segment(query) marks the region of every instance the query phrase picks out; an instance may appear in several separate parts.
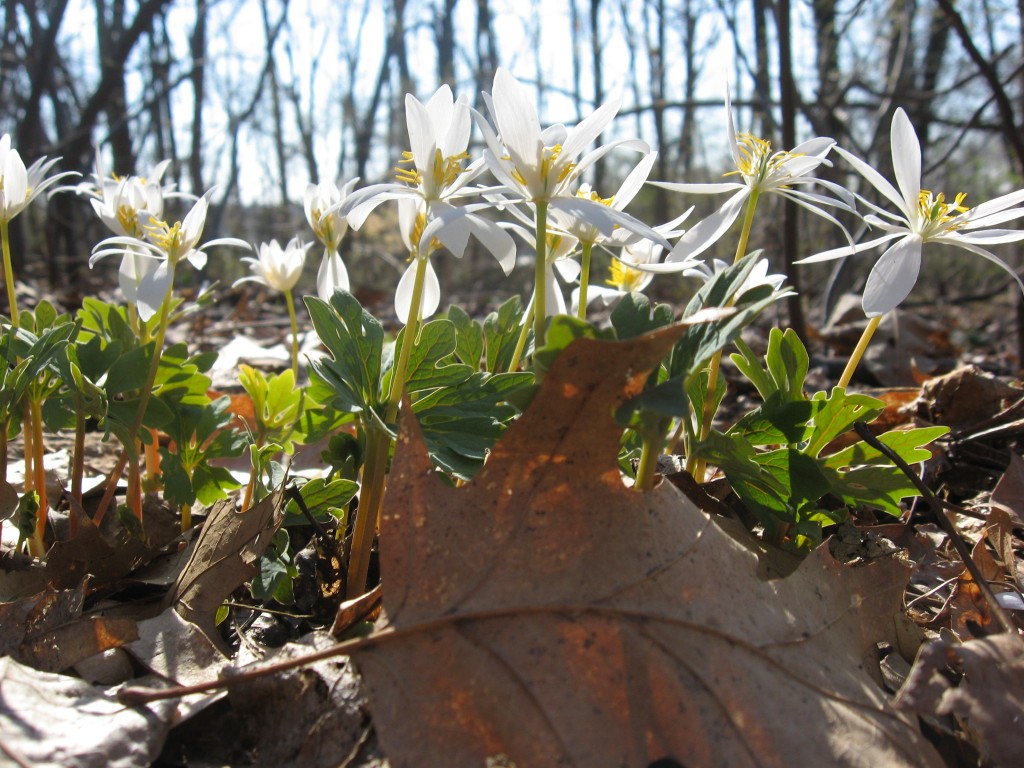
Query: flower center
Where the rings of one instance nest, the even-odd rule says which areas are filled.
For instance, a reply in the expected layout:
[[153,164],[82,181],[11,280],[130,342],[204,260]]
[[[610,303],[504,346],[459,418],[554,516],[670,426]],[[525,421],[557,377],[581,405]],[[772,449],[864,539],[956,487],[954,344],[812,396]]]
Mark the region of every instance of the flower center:
[[785,174],[784,166],[790,159],[801,156],[787,151],[772,152],[770,142],[747,133],[742,133],[737,136],[738,148],[741,157],[737,170],[728,172],[725,176],[739,174],[755,182],[762,182],[772,176]]
[[[463,171],[462,162],[469,159],[469,154],[465,152],[445,158],[439,148],[436,149],[431,176],[435,189],[441,190],[452,185]],[[399,164],[410,164],[410,168],[395,167],[395,175],[397,180],[414,186],[423,186],[423,176],[415,165],[415,160],[411,151],[403,151],[403,156]]]
[[[969,208],[963,204],[967,196],[964,192],[958,193],[952,203],[947,203],[943,192],[936,195],[927,190],[921,190],[919,196],[919,212],[922,218],[928,223],[938,225],[947,225],[954,221],[959,215],[967,212]],[[958,229],[960,225],[955,224],[945,228],[953,230]]]
[[644,277],[644,273],[636,269],[617,259],[612,259],[610,267],[610,278],[606,280],[606,284],[624,292],[632,292],[638,289]]

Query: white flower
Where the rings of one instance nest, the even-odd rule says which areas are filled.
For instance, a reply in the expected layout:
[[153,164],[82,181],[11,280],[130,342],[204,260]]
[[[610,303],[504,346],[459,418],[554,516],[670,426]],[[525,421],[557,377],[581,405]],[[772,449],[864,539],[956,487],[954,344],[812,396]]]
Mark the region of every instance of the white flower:
[[[173,191],[173,185],[162,185],[162,178],[170,164],[169,159],[158,163],[147,177],[131,176],[119,178],[105,174],[100,156],[97,152],[95,171],[92,182],[83,182],[74,188],[77,193],[89,195],[92,206],[100,220],[116,235],[141,239],[146,236],[139,218],[144,213],[144,218],[152,216],[160,220],[163,216],[165,197],[186,197]],[[129,245],[124,248],[122,260],[118,274],[119,286],[128,303],[138,304],[138,286],[142,279],[156,268],[156,262],[143,254],[136,247]]]
[[61,158],[47,159],[43,157],[36,160],[31,166],[27,168],[16,150],[11,147],[11,139],[9,134],[4,134],[0,139],[0,219],[8,223],[49,187],[61,179],[77,174],[73,172],[62,172],[46,178],[46,174]]
[[[660,245],[646,239],[624,246],[611,262],[609,276],[604,285],[592,285],[588,286],[587,305],[598,299],[606,307],[618,298],[629,293],[642,291],[652,280],[654,276],[651,271],[642,271],[636,266],[656,263],[665,249]],[[580,288],[576,287],[572,294],[572,305],[574,312],[579,305]]]
[[298,238],[293,238],[284,248],[275,240],[261,243],[257,250],[258,258],[243,257],[242,261],[248,263],[253,273],[234,282],[235,286],[247,281],[256,282],[283,293],[290,292],[299,280],[304,266],[307,253],[312,244],[302,244]]
[[483,94],[498,133],[478,114],[478,121],[487,145],[483,155],[490,170],[511,195],[529,203],[543,203],[562,215],[577,219],[606,237],[611,236],[616,226],[627,228],[641,236],[661,240],[658,233],[617,208],[576,194],[575,189],[583,172],[614,148],[624,148],[650,154],[650,147],[641,140],[618,140],[586,152],[576,163],[576,158],[610,125],[620,107],[617,100],[604,104],[572,129],[558,123],[542,130],[536,108],[528,90],[503,68],[499,68],[494,77],[493,94]]
[[349,290],[350,284],[346,267],[337,252],[339,246],[349,227],[349,222],[340,209],[358,182],[358,177],[351,180],[339,189],[334,183],[328,182],[308,185],[304,195],[304,208],[307,220],[317,238],[324,246],[324,252],[317,278],[317,290],[319,298],[328,302],[336,290]]
[[[689,230],[678,242],[666,260],[666,264],[682,262],[695,257],[719,240],[736,220],[751,195],[774,194],[785,198],[843,228],[840,222],[820,206],[829,206],[852,210],[852,196],[839,186],[812,176],[813,172],[821,165],[831,165],[825,156],[836,143],[831,138],[813,138],[788,151],[773,152],[768,142],[748,134],[736,134],[731,105],[731,99],[727,90],[726,101],[727,132],[735,169],[726,175],[739,175],[740,181],[702,184],[692,183],[651,182],[660,187],[674,191],[693,194],[733,193],[718,210]],[[841,199],[837,199],[802,189],[813,184],[822,185]]]
[[833,249],[801,260],[796,263],[812,263],[845,257],[863,249],[868,249],[892,242],[870,271],[862,301],[865,313],[870,317],[882,315],[897,307],[912,290],[920,271],[923,245],[927,243],[947,244],[982,256],[1006,270],[1024,291],[1024,283],[1014,270],[982,246],[1024,240],[1024,231],[986,228],[1024,216],[1024,190],[1018,190],[972,208],[963,205],[966,195],[958,194],[953,202],[947,202],[944,196],[921,189],[921,155],[919,142],[910,120],[902,109],[896,109],[891,126],[891,151],[897,186],[895,187],[868,164],[841,148],[835,148],[871,185],[897,208],[897,214],[867,203],[877,213],[864,216],[866,222],[887,233],[869,242]]
[[[372,210],[386,200],[410,201],[413,206],[424,219],[416,229],[418,238],[405,241],[410,252],[426,255],[441,244],[457,257],[463,256],[471,235],[495,257],[507,275],[515,262],[515,247],[511,237],[496,224],[476,213],[490,204],[482,203],[459,205],[458,200],[483,191],[468,184],[484,170],[483,160],[478,160],[465,166],[472,124],[469,102],[462,96],[455,100],[449,87],[443,84],[424,105],[412,95],[406,95],[406,118],[411,150],[405,153],[402,164],[410,166],[396,169],[397,182],[374,185],[355,192],[342,208],[351,225],[358,229]],[[411,222],[408,213],[401,220]]]
[[[173,283],[173,273],[178,264],[185,261],[200,269],[205,265],[207,257],[204,248],[221,245],[229,245],[249,249],[248,243],[235,238],[220,238],[199,246],[209,207],[209,197],[215,190],[211,190],[197,200],[183,220],[171,224],[147,212],[141,212],[139,218],[145,238],[118,236],[103,241],[96,246],[90,260],[91,267],[100,259],[112,255],[123,255],[126,247],[137,249],[140,255],[156,262],[156,267],[148,270],[138,281],[136,300],[140,318],[145,321],[155,315],[166,297]],[[138,277],[130,268],[127,278],[134,280]]]

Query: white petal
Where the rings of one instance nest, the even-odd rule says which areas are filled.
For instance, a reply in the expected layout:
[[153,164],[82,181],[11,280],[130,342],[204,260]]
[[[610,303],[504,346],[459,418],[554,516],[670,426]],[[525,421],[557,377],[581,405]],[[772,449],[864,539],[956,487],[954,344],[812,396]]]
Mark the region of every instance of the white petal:
[[613,206],[619,210],[623,209],[631,202],[647,180],[654,164],[657,160],[658,152],[650,152],[633,168],[621,185],[613,200]]
[[142,277],[138,285],[137,296],[137,308],[141,319],[147,321],[158,312],[172,284],[172,277],[167,261],[160,261],[156,269]]
[[347,270],[340,256],[335,252],[325,249],[323,258],[317,276],[317,291],[319,298],[328,303],[337,290],[349,291],[350,285]]
[[[963,241],[981,245],[988,245],[1021,241],[1024,237],[1024,230],[984,230],[977,232],[964,231],[954,233],[948,238],[958,244]],[[947,242],[947,237],[934,238],[939,242]]]
[[918,236],[907,235],[891,246],[880,258],[870,272],[863,295],[863,308],[868,317],[882,315],[892,310],[903,301],[914,287],[920,271],[922,242]]
[[[905,209],[905,202],[899,191],[871,166],[851,153],[838,146],[834,150],[848,161],[862,176],[884,196],[897,206],[905,216],[917,215]],[[917,210],[916,200],[912,212]]]
[[891,233],[871,241],[853,246],[844,246],[818,253],[793,262],[797,264],[806,264],[823,262],[852,255],[859,252],[866,251],[899,237],[908,235],[905,229],[897,233]]
[[912,125],[903,109],[899,107],[894,114],[891,127],[891,150],[896,180],[905,204],[904,211],[916,211],[919,205],[921,172],[921,154],[919,141]]
[[652,185],[672,191],[680,192],[688,194],[716,194],[728,192],[734,192],[745,187],[743,183],[731,182],[709,183],[687,183],[652,181]]
[[619,110],[620,103],[618,99],[613,99],[598,108],[577,125],[569,130],[564,141],[559,161],[569,162],[594,141],[610,124]]
[[715,212],[695,225],[681,237],[667,258],[668,262],[684,261],[700,254],[720,239],[737,218],[750,193],[750,189],[744,186],[739,192],[731,197]]
[[[414,259],[405,270],[396,290],[395,301],[396,316],[403,325],[408,325],[412,309],[412,304],[418,260]],[[419,319],[425,319],[435,314],[440,302],[440,288],[436,273],[428,259],[426,264],[420,302]]]
[[407,126],[412,154],[416,168],[425,176],[431,175],[434,163],[436,146],[432,122],[429,115],[423,105],[411,94],[407,94],[405,101]]
[[492,97],[498,131],[503,142],[508,150],[513,162],[520,172],[528,181],[539,172],[538,165],[542,148],[541,135],[541,128],[536,108],[526,88],[521,84],[505,69],[499,67],[495,75]]

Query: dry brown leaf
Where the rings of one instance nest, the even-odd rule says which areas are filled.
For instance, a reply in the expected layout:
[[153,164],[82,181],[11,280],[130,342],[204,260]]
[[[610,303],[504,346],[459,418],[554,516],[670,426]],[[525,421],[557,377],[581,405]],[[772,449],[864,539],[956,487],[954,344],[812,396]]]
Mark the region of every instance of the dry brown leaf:
[[91,616],[74,621],[27,639],[21,648],[20,659],[40,670],[54,672],[63,671],[95,655],[114,648],[118,648],[137,639],[138,633],[136,622],[129,618]]
[[176,705],[174,701],[155,702],[144,707],[128,707],[119,703],[115,696],[80,680],[60,675],[36,671],[9,658],[0,658],[0,688],[3,692],[0,718],[0,763],[10,765],[17,761],[35,768],[134,768],[151,764],[160,753]]
[[[1008,768],[1019,765],[1024,749],[1024,646],[1018,636],[1002,634],[953,645],[941,639],[930,642],[923,647],[904,686],[897,695],[896,706],[929,715],[955,714],[976,737],[980,750],[997,766]],[[963,677],[955,687],[950,679],[949,668],[963,669]]]
[[821,548],[788,578],[768,582],[756,578],[757,557],[722,531],[668,482],[644,495],[624,487],[616,462],[620,432],[612,416],[625,392],[636,392],[648,371],[674,343],[669,331],[618,344],[581,339],[562,351],[529,409],[498,443],[483,470],[464,489],[452,489],[434,477],[415,420],[404,418],[385,504],[381,554],[387,629],[354,655],[371,693],[374,722],[386,753],[394,766],[642,766],[667,757],[686,766],[811,765],[917,766],[938,764],[938,757],[917,730],[916,720],[892,709],[879,683],[874,643],[892,635],[908,568],[894,559],[846,569]]
[[234,590],[255,575],[258,561],[282,522],[284,511],[282,486],[246,511],[236,511],[234,497],[219,502],[211,509],[191,557],[166,598],[165,605],[174,607],[182,617],[198,626],[216,643],[221,643],[215,625],[215,612]]
[[1017,454],[1011,451],[1009,464],[1003,475],[994,488],[991,495],[991,502],[1005,509],[1017,524],[1024,523],[1024,460]]

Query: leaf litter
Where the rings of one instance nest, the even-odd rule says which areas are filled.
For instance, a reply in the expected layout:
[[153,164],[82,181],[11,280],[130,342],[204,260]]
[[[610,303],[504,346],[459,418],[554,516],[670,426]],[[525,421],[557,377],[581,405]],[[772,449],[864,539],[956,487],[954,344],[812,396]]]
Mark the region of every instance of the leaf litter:
[[[213,619],[217,609],[252,572],[252,564],[278,524],[280,496],[251,515],[211,509],[200,543],[154,541],[129,557],[87,529],[55,551],[46,571],[20,571],[5,560],[0,640],[7,656],[0,686],[0,750],[13,765],[182,765],[209,758],[224,764],[363,765],[437,764],[645,765],[664,758],[688,765],[727,764],[960,764],[947,744],[970,745],[994,765],[1011,765],[1023,745],[1016,723],[1021,657],[1014,637],[994,634],[983,603],[962,601],[971,586],[944,535],[923,523],[876,526],[866,517],[854,531],[876,531],[906,552],[910,559],[885,555],[885,545],[853,546],[855,566],[843,566],[822,546],[786,578],[762,578],[792,570],[733,522],[701,512],[668,482],[643,496],[624,487],[614,463],[619,431],[611,415],[627,392],[636,392],[670,333],[609,348],[584,340],[566,350],[528,412],[496,447],[484,471],[463,489],[446,488],[431,474],[413,420],[405,419],[383,521],[383,616],[370,638],[345,642],[358,666],[332,660],[253,681],[238,673],[274,662],[243,635],[228,638]],[[994,400],[979,397],[947,445],[985,449],[939,457],[955,469],[998,453],[1012,457],[996,488],[966,503],[965,513],[984,520],[973,536],[975,557],[1007,596],[1018,595],[1024,465],[1010,449],[1019,433],[1013,387]],[[117,659],[135,686],[188,685],[236,676],[227,693],[127,707],[117,701],[117,689],[40,670],[71,667],[90,680],[87,662]],[[943,395],[973,385],[969,371],[957,387],[939,387],[903,411],[923,424],[964,400]],[[331,647],[333,637],[321,632],[278,652],[284,659]],[[921,636],[907,629],[903,588],[912,614],[933,636],[909,666]],[[86,581],[81,566],[99,552],[115,562]],[[52,617],[36,626],[17,618],[34,612]],[[847,531],[848,544],[874,535]],[[280,718],[279,700],[298,716]]]

